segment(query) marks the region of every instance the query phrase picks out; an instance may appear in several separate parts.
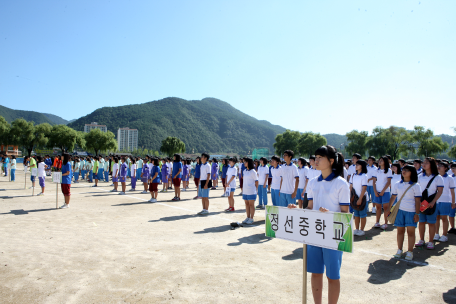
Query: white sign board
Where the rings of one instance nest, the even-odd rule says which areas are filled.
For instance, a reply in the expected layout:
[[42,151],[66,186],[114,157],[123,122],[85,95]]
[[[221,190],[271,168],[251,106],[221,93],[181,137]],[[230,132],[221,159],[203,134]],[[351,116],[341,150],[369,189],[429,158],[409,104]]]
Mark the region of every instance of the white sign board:
[[32,168],[31,171],[31,175],[33,176],[37,176],[37,168]]
[[266,236],[278,238],[319,247],[348,252],[352,252],[353,246],[353,215],[349,213],[345,213],[323,212],[306,209],[291,209],[283,207],[271,206],[266,206]]
[[53,172],[52,178],[52,182],[57,183],[61,183],[62,173],[60,172]]

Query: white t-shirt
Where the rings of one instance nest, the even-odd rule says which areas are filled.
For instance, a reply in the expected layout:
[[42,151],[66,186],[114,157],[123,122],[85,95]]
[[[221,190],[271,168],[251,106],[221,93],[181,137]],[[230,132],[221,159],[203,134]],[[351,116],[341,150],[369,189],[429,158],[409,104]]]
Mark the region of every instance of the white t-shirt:
[[137,164],[137,168],[140,169],[142,169],[143,161],[144,160],[140,159],[135,163]]
[[281,172],[281,167],[278,165],[275,169],[273,166],[271,170],[272,178],[271,189],[278,190],[280,190],[280,185],[282,177]]
[[350,175],[350,176],[354,174],[356,174],[356,164],[352,164],[352,166],[351,164],[348,170],[348,175]]
[[38,177],[40,177],[44,178],[45,176],[45,164],[44,162],[40,162],[39,164],[38,162]]
[[393,174],[392,177],[391,184],[391,188],[392,190],[392,186],[396,183],[401,181],[401,174]]
[[347,181],[348,176],[348,172],[346,168],[345,167],[344,165],[343,169],[344,179],[346,179]]
[[112,166],[112,176],[114,177],[118,177],[119,175],[119,171],[118,173],[119,168],[119,164],[118,163],[114,163]]
[[450,176],[447,174],[446,174],[442,176],[444,187],[442,194],[440,197],[437,202],[452,203],[452,198],[450,189],[454,189],[455,187],[455,182],[452,176]]
[[[377,178],[376,179],[376,191],[380,193],[383,189],[387,183],[388,179],[392,179],[392,172],[390,168],[389,167],[387,173],[384,173],[384,169],[377,168],[379,169],[373,173],[373,177]],[[388,187],[385,191],[384,193],[390,192],[390,188]]]
[[[362,191],[362,187],[365,186],[367,187],[367,175],[364,173],[359,174],[355,173],[356,174],[351,175],[350,180],[350,184],[352,184],[355,191],[359,197]],[[367,188],[365,194],[367,200]]]
[[[435,177],[435,178],[428,189],[428,196],[430,196],[437,192],[437,188],[440,187],[444,188],[443,178],[439,175]],[[425,175],[425,171],[423,171],[423,173],[418,176],[418,181],[423,192],[426,188],[428,183],[432,178],[434,175],[431,174],[430,176]]]
[[259,166],[258,169],[258,176],[259,186],[263,186],[265,182],[265,178],[266,180],[266,184],[267,186],[268,182],[266,178],[269,173],[269,168],[266,166]]
[[91,170],[93,169],[93,163],[91,162],[87,162],[86,166],[86,170],[90,171]]
[[239,164],[238,167],[238,173],[241,174],[242,174],[242,164]]
[[286,163],[281,167],[282,183],[282,187],[281,185],[280,193],[288,194],[292,194],[295,190],[295,186],[296,178],[299,178],[298,168],[295,164],[291,163],[288,166]]
[[[373,165],[371,166],[368,165],[367,168],[368,172],[367,174],[368,180],[372,178],[372,176],[376,173],[377,167]],[[373,186],[373,180],[369,180],[371,181],[368,181],[368,186]]]
[[308,173],[309,169],[307,166],[305,166],[301,168],[298,168],[299,180],[299,182],[298,189],[304,189]]
[[109,161],[105,161],[103,164],[103,167],[104,171],[108,171],[109,165]]
[[319,170],[317,170],[313,168],[309,168],[308,172],[307,179],[310,179],[308,180],[315,178],[315,177],[319,177],[321,175],[321,171]]
[[16,169],[16,159],[12,159],[11,164],[11,169]]
[[80,164],[80,162],[75,162],[74,165],[74,172],[79,172]]
[[243,195],[256,195],[257,193],[257,188],[255,185],[255,181],[259,181],[258,180],[257,172],[253,169],[249,170],[245,169],[243,173],[243,187],[242,191]]
[[350,191],[349,186],[347,181],[341,177],[334,178],[333,173],[326,178],[328,179],[323,179],[322,176],[315,178],[311,179],[308,183],[307,190],[307,196],[309,200],[313,200],[313,210],[317,210],[321,207],[325,208],[333,212],[341,212],[340,206],[349,206],[350,202]]
[[209,178],[207,178],[207,174],[211,174],[211,168],[207,161],[206,163],[201,165],[200,168],[200,181],[205,181]]
[[228,187],[229,188],[236,188],[236,175],[237,171],[236,167],[232,167],[228,166],[226,177],[226,180],[227,182],[234,176],[233,180],[231,182]]
[[[417,183],[409,189],[402,199],[399,209],[400,210],[408,212],[416,212],[415,203],[415,197],[421,197],[422,193],[419,183]],[[397,200],[399,201],[404,193],[407,189],[413,182],[406,183],[401,180],[400,182],[396,183],[392,187],[392,195],[397,195]]]
[[130,167],[131,173],[132,174],[130,175],[135,176],[136,172],[136,164],[131,164],[131,169]]

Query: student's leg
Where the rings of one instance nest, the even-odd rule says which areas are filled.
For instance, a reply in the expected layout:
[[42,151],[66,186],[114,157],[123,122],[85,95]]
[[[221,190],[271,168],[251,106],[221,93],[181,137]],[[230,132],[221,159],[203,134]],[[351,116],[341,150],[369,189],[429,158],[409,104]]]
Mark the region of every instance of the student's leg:
[[248,203],[249,201],[250,214],[250,218],[253,219],[255,212],[255,200],[249,200]]
[[175,191],[176,197],[180,198],[181,191],[180,189],[180,185],[177,185],[176,183],[175,187]]
[[356,216],[355,217],[355,226],[356,230],[359,230],[360,222],[360,217]]
[[147,182],[143,182],[144,190],[144,191],[148,191],[148,183]]
[[[405,233],[406,227],[397,227],[397,241],[398,249],[401,250],[403,249],[403,245]],[[410,242],[410,237],[409,239],[409,244]]]
[[[154,190],[155,196],[154,198],[157,199],[158,195],[158,190],[156,190],[155,192]],[[157,187],[158,189],[158,184]]]
[[[435,229],[435,233],[438,234],[439,234],[440,222],[441,216],[439,215],[438,214],[436,218]],[[444,228],[443,231],[445,231]],[[437,213],[437,210],[436,211]]]
[[390,212],[389,213],[390,208],[388,203],[384,204],[383,203],[384,212],[384,216],[385,224],[388,225],[388,220],[387,218]]
[[379,223],[382,211],[382,206],[381,202],[379,205],[379,203],[375,203],[376,211],[376,223]]
[[[419,230],[420,240],[423,240],[424,242],[424,238],[426,229],[426,224],[427,223],[419,221]],[[421,217],[421,214],[420,215]]]
[[323,273],[312,273],[311,278],[311,282],[312,292],[315,304],[320,304],[322,303],[322,299],[323,279]]
[[203,209],[208,210],[209,206],[209,199],[210,198],[206,197],[202,199],[203,203]]
[[455,227],[455,217],[451,217],[450,215],[449,219],[449,223],[452,229],[453,228]]
[[328,304],[336,304],[338,301],[340,293],[340,280],[333,280],[328,278]]
[[136,176],[132,175],[131,180],[132,189],[135,189],[136,187]]
[[412,226],[409,226],[405,228],[407,228],[408,240],[408,251],[413,252],[413,250],[415,242],[415,233],[416,227]]
[[268,203],[267,188],[268,187],[264,188],[266,187],[262,187],[263,197],[263,204],[265,207]]
[[114,182],[114,188],[117,192],[118,186],[118,182]]
[[228,199],[229,203],[229,207],[235,208],[234,207],[234,192],[230,192],[229,198]]
[[249,218],[250,218],[250,213],[249,202],[250,201],[246,200],[245,201],[246,217]]
[[433,242],[433,239],[435,235],[435,223],[428,223],[429,231],[429,242]]
[[125,192],[126,190],[126,182],[122,182],[122,192]]
[[[15,181],[15,173],[16,169],[11,169],[11,181]],[[454,217],[453,220],[454,222]]]
[[262,190],[262,186],[260,184],[257,189],[259,202],[260,207],[262,204],[263,194]]

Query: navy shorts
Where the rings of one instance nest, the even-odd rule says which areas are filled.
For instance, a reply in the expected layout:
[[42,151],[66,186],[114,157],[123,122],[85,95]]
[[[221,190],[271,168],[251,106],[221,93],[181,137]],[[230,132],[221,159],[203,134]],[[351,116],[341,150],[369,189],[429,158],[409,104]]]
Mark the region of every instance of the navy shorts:
[[326,267],[326,275],[329,279],[336,280],[340,279],[340,271],[342,259],[343,252],[335,250],[312,246],[313,245],[307,245],[307,271],[311,273],[320,274],[324,273]]

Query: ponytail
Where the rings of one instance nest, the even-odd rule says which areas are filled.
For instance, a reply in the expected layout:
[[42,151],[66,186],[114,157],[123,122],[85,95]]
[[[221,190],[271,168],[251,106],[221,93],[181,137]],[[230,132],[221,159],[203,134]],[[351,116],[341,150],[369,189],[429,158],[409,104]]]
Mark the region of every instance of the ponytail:
[[336,158],[332,166],[334,174],[337,178],[339,176],[343,178],[344,176],[344,165],[345,161],[343,156],[342,153],[338,152],[336,152]]

